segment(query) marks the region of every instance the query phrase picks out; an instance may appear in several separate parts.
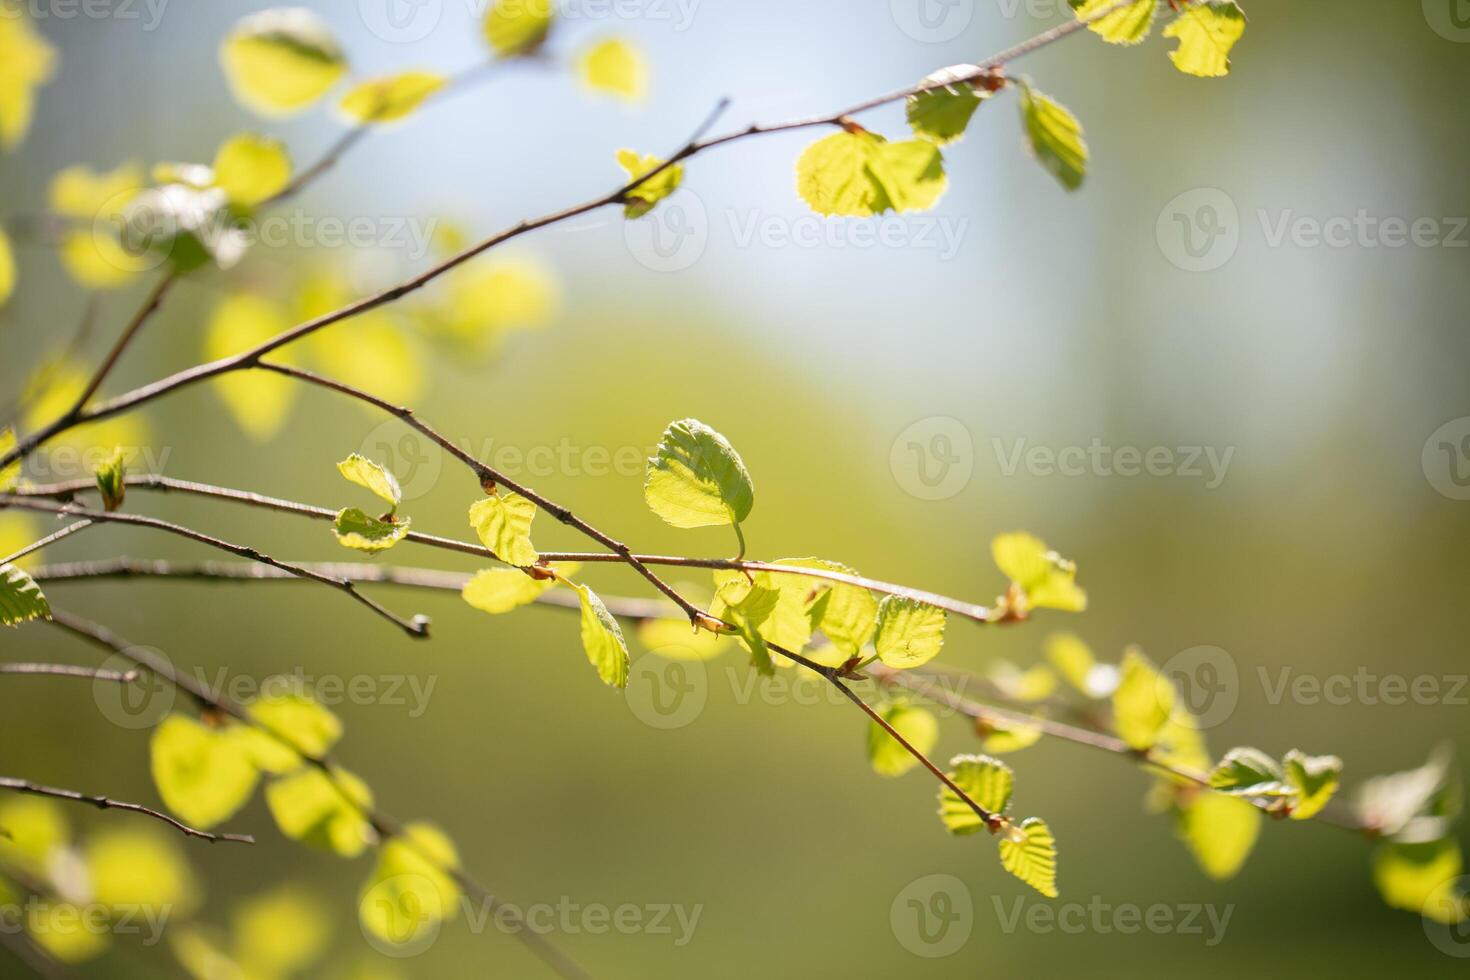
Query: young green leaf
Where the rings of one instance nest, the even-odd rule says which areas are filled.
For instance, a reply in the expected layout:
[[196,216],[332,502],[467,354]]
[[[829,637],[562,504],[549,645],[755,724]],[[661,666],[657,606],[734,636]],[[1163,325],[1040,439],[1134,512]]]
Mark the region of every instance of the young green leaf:
[[343,768],[333,768],[331,777],[316,767],[306,767],[268,783],[265,790],[266,801],[280,831],[288,838],[350,858],[363,852],[376,835],[361,811],[372,805],[372,793],[363,781]]
[[1007,660],[997,660],[987,673],[987,677],[1007,700],[1031,703],[1047,700],[1055,691],[1057,686],[1057,676],[1051,668],[1041,664],[1035,665],[1023,671]]
[[1229,73],[1231,49],[1243,35],[1246,25],[1244,11],[1232,0],[1191,3],[1163,31],[1165,37],[1179,40],[1179,47],[1169,54],[1179,71],[1199,77],[1221,77]]
[[360,920],[366,932],[393,946],[407,946],[434,934],[441,922],[452,919],[456,913],[461,892],[454,878],[446,871],[459,868],[458,852],[453,843],[438,827],[425,823],[414,823],[403,827],[402,836],[388,839],[381,848],[375,868],[364,884],[359,896]]
[[1464,921],[1470,913],[1463,898],[1454,891],[1463,872],[1462,853],[1458,843],[1452,836],[1441,839],[1410,843],[1386,842],[1378,848],[1373,857],[1373,879],[1384,902],[1391,907],[1424,915],[1434,920],[1452,925]]
[[580,597],[581,615],[581,641],[588,658],[604,682],[610,686],[622,688],[628,684],[629,656],[620,626],[601,600],[588,586],[573,584]]
[[[0,492],[7,492],[15,486],[21,474],[22,462],[18,460],[0,469]],[[0,458],[14,449],[17,444],[17,438],[13,426],[6,426],[0,429]]]
[[503,495],[493,494],[474,503],[469,510],[469,521],[483,544],[502,561],[518,567],[527,567],[536,563],[539,557],[530,539],[530,528],[537,511],[535,503],[512,492]]
[[[840,651],[855,656],[874,636],[879,602],[869,590],[853,585],[821,579],[806,579],[791,577],[804,588],[807,614],[813,629],[820,630]],[[780,560],[778,564],[827,570],[856,576],[856,570],[842,564],[821,559],[811,558],[796,560]]]
[[247,707],[248,714],[263,727],[290,742],[300,754],[320,758],[337,743],[343,732],[342,721],[331,711],[322,705],[309,693],[296,686],[288,677],[273,677],[264,682],[262,695]]
[[1158,741],[1175,708],[1176,698],[1174,687],[1141,652],[1131,648],[1124,655],[1121,679],[1112,699],[1115,732],[1131,747],[1140,751],[1151,749]]
[[1283,762],[1287,782],[1298,796],[1291,810],[1291,818],[1297,820],[1308,820],[1317,815],[1326,805],[1338,788],[1343,767],[1343,761],[1335,756],[1308,756],[1294,749],[1285,755]]
[[1285,777],[1277,761],[1265,753],[1251,747],[1240,747],[1229,750],[1217,765],[1209,772],[1209,781],[1212,788],[1245,796],[1258,795],[1252,791],[1255,787],[1264,787],[1274,784],[1281,784]]
[[1008,836],[1002,836],[998,845],[1003,868],[1048,898],[1058,898],[1056,883],[1056,863],[1057,851],[1055,839],[1047,824],[1039,818],[1028,818],[1015,828],[1021,840],[1013,840]]
[[[1160,0],[1137,0],[1090,22],[1089,29],[1111,44],[1134,45],[1148,37]],[[1079,20],[1092,19],[1106,9],[1117,6],[1117,0],[1068,0]]]
[[1073,634],[1060,633],[1048,636],[1045,645],[1047,659],[1068,683],[1079,692],[1090,698],[1100,698],[1110,696],[1116,686],[1118,679],[1116,667],[1098,664],[1092,651],[1085,642]]
[[125,475],[125,467],[126,451],[116,446],[109,456],[94,467],[94,474],[104,507],[105,512],[113,512],[120,508],[124,502],[126,490]]
[[[880,713],[884,720],[918,751],[926,755],[932,750],[938,739],[938,723],[933,714],[923,708],[896,703]],[[879,776],[898,777],[918,765],[918,760],[876,722],[870,722],[868,732],[868,757],[874,770]]]
[[879,605],[873,642],[878,655],[884,664],[895,669],[907,669],[920,666],[936,657],[942,648],[946,617],[945,611],[908,597],[891,595],[885,597]]
[[923,138],[893,144],[873,132],[843,132],[826,137],[808,147],[797,162],[797,191],[814,211],[825,216],[869,217],[893,210],[900,212],[929,210],[948,187],[940,148]]
[[1409,770],[1375,777],[1366,781],[1359,790],[1355,808],[1364,826],[1378,829],[1384,836],[1422,840],[1444,836],[1449,832],[1449,824],[1460,814],[1462,792],[1458,771],[1454,765],[1453,753],[1448,744],[1440,744],[1423,766]]
[[1039,163],[1047,170],[1069,191],[1076,191],[1084,181],[1088,157],[1088,150],[1080,123],[1065,107],[1033,88],[1027,80],[1021,79],[1021,111],[1028,146]]
[[1237,873],[1252,850],[1259,833],[1262,817],[1261,811],[1245,800],[1217,793],[1201,792],[1176,811],[1176,833],[1185,842],[1201,869],[1214,880],[1227,880]]
[[357,453],[353,453],[346,459],[337,464],[338,471],[345,479],[369,490],[396,510],[402,498],[402,490],[395,476],[384,467]]
[[524,0],[494,0],[483,21],[483,33],[493,52],[498,58],[510,58],[532,54],[544,43],[552,26],[556,5],[551,2],[528,2]]
[[244,208],[250,208],[272,197],[289,184],[293,165],[285,145],[279,141],[251,133],[241,133],[232,137],[219,147],[212,168],[214,184],[224,191],[230,202]]
[[1035,744],[1042,736],[1044,730],[1038,725],[1007,721],[1003,723],[988,720],[983,726],[976,726],[983,731],[981,746],[986,754],[1001,754],[1018,751]]
[[625,202],[624,213],[626,218],[635,219],[646,215],[661,201],[671,195],[681,186],[684,173],[682,163],[660,169],[665,161],[651,155],[640,155],[635,151],[627,148],[618,150],[617,161],[626,172],[630,183],[650,174],[654,174],[627,192],[624,197]]
[[362,125],[387,123],[402,120],[418,110],[425,101],[445,87],[449,80],[438,73],[420,70],[412,70],[359,83],[348,92],[339,105],[341,111],[349,120]]
[[631,103],[641,102],[646,96],[648,71],[643,56],[632,44],[617,38],[608,38],[584,51],[578,58],[577,67],[582,83],[593,92],[610,94]]
[[806,579],[766,572],[755,573],[749,578],[741,571],[718,571],[713,575],[716,591],[710,612],[718,618],[731,617],[756,631],[768,643],[799,652],[809,644],[813,629],[809,600],[811,593]]
[[267,9],[240,19],[223,43],[219,55],[235,97],[246,106],[264,115],[283,116],[300,112],[322,97],[347,71],[347,63],[340,46],[320,18],[305,7]]
[[741,458],[724,436],[698,420],[686,419],[670,424],[660,440],[654,456],[648,459],[644,489],[645,500],[654,513],[672,526],[686,528],[739,524],[747,518],[753,507],[753,484]]
[[922,80],[922,86],[943,84],[943,88],[931,88],[909,96],[906,102],[906,118],[915,136],[940,146],[951,144],[962,138],[973,115],[982,102],[993,94],[992,89],[960,79],[977,71],[977,65],[961,64],[938,70]]
[[52,79],[55,71],[56,50],[33,26],[30,19],[21,12],[20,5],[9,5],[0,14],[0,147],[8,152],[16,148],[28,132],[34,113],[35,90]]
[[[229,373],[211,383],[237,424],[256,442],[266,442],[273,438],[284,423],[301,387],[287,377],[264,371],[244,371]],[[278,304],[254,293],[239,292],[228,296],[215,307],[205,328],[203,353],[206,360],[218,360],[257,345],[287,330],[294,322]]]
[[[502,614],[533,602],[542,594],[556,585],[557,580],[553,578],[537,579],[518,569],[491,569],[480,571],[461,588],[461,597],[472,607],[491,614]],[[561,575],[569,576],[574,573],[574,566],[558,565],[557,570]]]
[[1075,584],[1076,565],[1050,550],[1040,539],[1022,532],[998,535],[992,542],[992,556],[999,568],[1023,594],[1027,608],[1051,608],[1066,611],[1083,611],[1086,607],[1086,593]]
[[0,625],[15,627],[22,623],[37,619],[51,619],[51,611],[48,601],[37,584],[28,573],[12,564],[0,565]]
[[258,772],[240,743],[226,734],[182,715],[170,715],[154,730],[150,743],[150,761],[152,776],[160,796],[169,809],[186,822],[202,829],[213,827],[234,815],[251,798],[258,779]]
[[[978,805],[992,815],[1002,815],[1008,807],[1014,785],[1014,772],[1005,762],[983,755],[961,755],[951,759],[948,777]],[[939,794],[940,804],[939,815],[947,830],[954,835],[969,835],[988,828],[986,824],[968,803],[947,786],[941,786]]]
[[14,293],[17,275],[13,249],[9,237],[0,228],[0,306],[2,308]]
[[406,517],[396,517],[391,520],[384,520],[355,508],[345,508],[336,514],[332,531],[342,546],[366,553],[375,553],[390,549],[405,537],[411,529],[411,520]]
[[641,645],[649,652],[668,659],[695,661],[710,660],[720,655],[728,646],[727,636],[704,630],[694,631],[687,619],[649,619],[639,621],[636,628],[636,634]]

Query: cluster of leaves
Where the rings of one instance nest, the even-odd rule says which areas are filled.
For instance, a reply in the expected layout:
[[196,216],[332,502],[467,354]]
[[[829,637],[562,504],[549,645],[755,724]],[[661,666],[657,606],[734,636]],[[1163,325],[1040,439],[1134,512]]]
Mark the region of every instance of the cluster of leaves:
[[[434,923],[455,916],[461,892],[453,876],[458,867],[458,853],[446,834],[429,823],[412,823],[386,839],[372,818],[373,794],[363,779],[329,761],[328,754],[344,733],[340,720],[304,689],[283,677],[267,680],[262,696],[245,706],[248,724],[207,712],[199,720],[175,713],[155,729],[151,743],[151,771],[160,796],[172,812],[200,829],[214,828],[238,813],[263,779],[266,804],[283,836],[346,858],[355,858],[372,846],[379,848],[375,867],[362,885],[359,907],[363,928],[385,943],[399,944],[419,934],[429,916]],[[412,914],[420,917],[406,923],[402,917]]]
[[[848,119],[842,132],[820,140],[805,151],[797,164],[797,191],[814,210],[822,215],[866,217],[892,211],[926,210],[934,205],[948,186],[942,149],[962,138],[979,106],[1007,87],[1018,88],[1024,140],[1038,162],[1068,190],[1078,190],[1085,177],[1089,154],[1081,125],[1071,112],[1024,77],[1012,79],[999,70],[985,71],[976,65],[963,64],[941,69],[922,80],[923,90],[907,99],[907,118],[913,138],[893,143]],[[1171,57],[1178,70],[1201,78],[1228,74],[1230,50],[1244,32],[1245,16],[1235,2],[1196,2],[1183,5],[1163,34],[1180,42]],[[1137,44],[1147,37],[1161,4],[1156,0],[1139,0],[1091,22],[1089,28],[1111,44]],[[1117,5],[1115,0],[1070,0],[1076,16],[1086,21]]]

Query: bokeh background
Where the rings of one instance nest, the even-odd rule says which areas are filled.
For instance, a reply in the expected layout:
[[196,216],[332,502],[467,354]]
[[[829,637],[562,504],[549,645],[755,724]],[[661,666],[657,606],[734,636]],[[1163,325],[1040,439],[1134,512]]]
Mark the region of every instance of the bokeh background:
[[[694,415],[722,430],[742,452],[758,488],[746,534],[759,557],[820,554],[879,577],[985,602],[1002,587],[987,550],[994,533],[1028,528],[1078,562],[1091,610],[1000,632],[952,622],[944,658],[955,666],[1037,662],[1048,631],[1072,628],[1110,659],[1135,642],[1160,663],[1202,644],[1224,650],[1239,676],[1210,742],[1341,754],[1348,782],[1419,764],[1438,742],[1467,743],[1465,691],[1428,705],[1273,697],[1281,675],[1435,677],[1446,695],[1467,671],[1463,616],[1470,506],[1455,478],[1470,460],[1425,445],[1470,433],[1467,233],[1465,90],[1470,80],[1470,30],[1455,28],[1454,2],[1252,4],[1230,78],[1208,82],[1176,73],[1161,39],[1124,51],[1082,34],[1019,65],[1084,121],[1093,159],[1085,188],[1069,196],[1025,155],[1011,94],[982,107],[963,143],[946,152],[952,187],[929,216],[889,220],[891,242],[855,245],[848,222],[816,223],[793,190],[792,165],[812,132],[766,136],[699,157],[656,227],[629,231],[613,209],[525,238],[506,251],[551,270],[559,298],[546,329],[514,333],[491,358],[463,358],[413,338],[424,376],[415,404],[454,439],[482,448],[573,447],[572,460],[523,476],[644,551],[726,555],[727,534],[666,528],[642,503],[640,471],[599,472],[593,449],[644,455],[670,420]],[[1060,840],[1062,903],[1232,909],[1223,942],[1175,932],[1006,928],[1015,901],[1034,897],[998,867],[990,843],[943,834],[926,774],[878,780],[864,759],[865,722],[849,707],[753,690],[737,653],[701,667],[707,703],[684,728],[653,729],[588,671],[571,618],[540,608],[491,619],[448,595],[377,590],[396,609],[433,616],[435,639],[418,645],[322,588],[132,583],[51,586],[51,600],[209,672],[399,678],[409,704],[343,703],[342,761],[369,780],[389,813],[437,821],[457,840],[466,866],[513,902],[699,907],[693,937],[576,930],[555,940],[599,977],[1079,975],[1452,974],[1465,966],[1430,943],[1418,917],[1385,909],[1370,882],[1366,842],[1322,826],[1269,824],[1239,877],[1212,883],[1142,800],[1149,779],[1121,760],[1046,742],[1015,756],[1018,807],[1047,818]],[[526,68],[430,107],[399,129],[370,138],[298,201],[303,215],[448,218],[477,236],[612,188],[618,147],[667,153],[726,95],[725,128],[828,111],[1003,48],[1067,16],[1048,2],[956,0],[916,31],[911,3],[694,1],[567,17],[547,48],[558,59],[609,33],[637,42],[652,67],[650,98],[637,111],[587,95],[563,70]],[[5,216],[41,211],[50,175],[65,165],[203,159],[240,128],[275,133],[308,161],[342,131],[329,111],[264,122],[235,104],[217,63],[217,41],[257,3],[172,3],[156,18],[37,17],[61,59],[27,144],[0,161]],[[350,452],[392,446],[404,431],[322,392],[302,392],[280,434],[262,445],[243,436],[214,391],[201,385],[142,414],[169,473],[336,507],[363,503],[331,465]],[[145,731],[112,725],[76,681],[26,679],[0,685],[0,771],[154,804]],[[373,954],[355,924],[355,890],[368,869],[281,840],[259,798],[229,826],[262,837],[256,848],[186,846],[209,894],[200,918],[225,923],[234,902],[288,879],[318,895],[337,933],[323,976]],[[113,392],[198,361],[208,309],[233,287],[271,291],[323,249],[258,249],[239,269],[191,277],[112,378]],[[71,336],[87,302],[44,247],[22,248],[19,294],[0,317],[4,401]],[[372,4],[314,2],[364,75],[417,65],[456,69],[484,57],[475,5],[443,0],[432,30],[408,44],[372,31]],[[324,526],[215,503],[136,495],[132,505],[290,558],[342,559]],[[1007,462],[1019,439],[1028,447],[1206,447],[1231,457],[1223,477],[1053,473]],[[957,875],[973,898],[967,943],[946,958],[919,957],[902,943],[889,912],[903,889],[929,874]],[[419,956],[386,965],[401,976],[540,975],[515,939],[458,922]],[[1278,223],[1356,217],[1434,219],[1444,241],[1396,248],[1275,241]],[[475,483],[436,456],[405,507],[421,529],[461,536]],[[49,561],[102,556],[217,557],[140,530],[107,528],[50,548]],[[362,288],[386,284],[429,261],[396,248],[333,256]],[[89,650],[35,626],[0,636],[5,658],[91,662]],[[82,969],[89,977],[179,975],[165,948],[125,950]],[[143,285],[103,296],[90,359],[138,301]],[[1198,261],[1182,250],[1182,219],[1200,235],[1223,198],[1222,238]],[[393,561],[473,571],[473,559],[403,548]],[[640,593],[636,577],[602,568],[588,579],[603,593]],[[975,750],[966,725],[948,719],[936,756]],[[814,246],[749,237],[750,224],[821,237]],[[582,540],[542,519],[537,545],[581,549]],[[892,106],[863,120],[899,136],[902,115]],[[674,259],[648,249],[654,231],[675,235]],[[70,813],[84,829],[135,817]]]

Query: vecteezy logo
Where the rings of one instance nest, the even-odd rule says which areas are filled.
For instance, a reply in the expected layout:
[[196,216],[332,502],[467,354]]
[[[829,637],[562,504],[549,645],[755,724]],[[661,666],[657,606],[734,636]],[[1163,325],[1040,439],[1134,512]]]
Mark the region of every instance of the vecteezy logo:
[[[153,672],[144,670],[130,683],[122,683],[100,677],[92,681],[94,701],[103,717],[118,727],[128,730],[140,730],[155,728],[172,710],[176,696],[175,687]],[[125,674],[136,669],[139,663],[134,659],[119,653],[110,656],[102,663],[101,670]],[[163,652],[149,648],[136,647],[131,649],[141,660],[150,658],[166,659]]]
[[1188,272],[1206,272],[1221,268],[1233,258],[1240,242],[1241,226],[1238,210],[1231,196],[1216,188],[1197,188],[1179,194],[1163,207],[1156,222],[1156,240],[1164,257],[1176,267]]
[[951,417],[935,416],[919,420],[901,432],[892,445],[890,452],[890,468],[900,487],[918,499],[935,501],[953,497],[967,486],[973,473],[974,449],[970,432],[960,420]]
[[1457,958],[1470,958],[1470,876],[1461,876],[1433,890],[1422,909],[1422,921],[1426,934],[1434,946],[1446,955]]
[[361,18],[371,33],[380,38],[391,43],[410,43],[418,41],[429,35],[440,22],[443,9],[443,0],[359,0],[358,6]]
[[437,483],[442,469],[443,453],[440,447],[417,430],[409,429],[396,420],[389,420],[372,429],[361,443],[358,453],[386,467],[398,479],[404,500],[418,499],[429,493]]
[[688,190],[680,190],[642,217],[623,221],[626,246],[637,262],[654,272],[676,272],[686,270],[700,260],[708,244],[709,236],[708,212],[699,196]]
[[1422,469],[1432,488],[1445,497],[1456,500],[1470,500],[1470,415],[1446,422],[1432,433],[1424,445],[1421,457]]
[[1200,729],[1213,728],[1231,717],[1238,702],[1240,685],[1238,668],[1232,656],[1221,647],[1202,645],[1189,648],[1173,656],[1161,666],[1161,673],[1171,683],[1183,704],[1196,718]]
[[657,730],[671,730],[686,727],[698,718],[704,709],[708,695],[708,678],[705,664],[696,660],[672,659],[658,653],[648,653],[639,658],[631,668],[624,698],[630,710],[644,724]]
[[897,940],[909,952],[924,958],[939,958],[951,955],[963,947],[972,933],[974,917],[972,896],[962,879],[949,874],[932,874],[914,881],[898,893],[890,907],[890,925]]
[[1435,32],[1446,39],[1458,43],[1470,42],[1470,0],[1421,0],[1426,21]]
[[957,37],[969,26],[974,14],[974,0],[890,0],[890,10],[894,21],[903,32],[915,40],[930,43],[944,43]]
[[364,936],[373,948],[386,956],[401,958],[416,956],[426,951],[437,940],[443,921],[450,910],[442,908],[443,899],[436,885],[427,875],[405,873],[382,879],[364,892],[360,901],[359,919]]

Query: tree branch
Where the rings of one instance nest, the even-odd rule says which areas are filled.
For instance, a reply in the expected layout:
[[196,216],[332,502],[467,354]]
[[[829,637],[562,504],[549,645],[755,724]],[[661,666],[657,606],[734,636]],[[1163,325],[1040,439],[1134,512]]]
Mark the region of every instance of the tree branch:
[[114,523],[160,530],[336,588],[415,638],[428,636],[428,619],[420,616],[405,620],[358,591],[351,581],[320,574],[291,563],[280,561],[249,547],[235,544],[167,521],[138,515],[88,510],[69,504],[57,504],[42,500],[9,494],[0,494],[0,508],[9,507],[77,517],[97,523]]
[[82,530],[92,526],[92,521],[82,520],[69,525],[33,543],[10,555],[0,559],[0,565],[13,563],[24,557]]
[[28,781],[9,777],[0,777],[0,789],[87,804],[103,809],[114,809],[143,814],[173,826],[186,835],[213,843],[221,841],[254,844],[256,839],[248,835],[214,834],[193,828],[163,813],[138,804],[120,801],[103,796],[89,795],[75,791],[45,786]]
[[43,663],[0,663],[0,674],[52,676],[72,677],[127,684],[135,680],[139,674],[138,670],[120,672],[74,665]]

